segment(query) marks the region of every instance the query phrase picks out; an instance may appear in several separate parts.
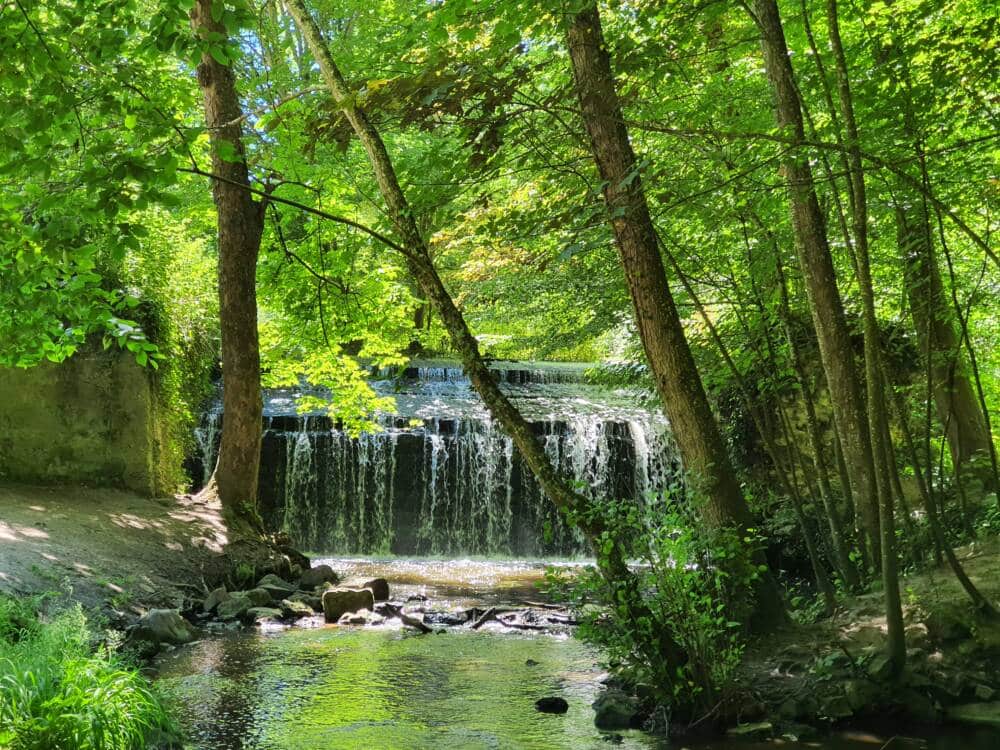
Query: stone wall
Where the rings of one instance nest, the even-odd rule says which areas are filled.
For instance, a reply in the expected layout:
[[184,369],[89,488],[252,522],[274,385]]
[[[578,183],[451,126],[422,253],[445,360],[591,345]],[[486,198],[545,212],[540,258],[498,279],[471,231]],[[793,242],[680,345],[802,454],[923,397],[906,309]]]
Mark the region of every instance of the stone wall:
[[104,352],[82,351],[61,364],[45,363],[29,369],[0,369],[0,480],[50,484],[80,484],[126,488],[147,495],[155,495],[171,489],[166,486],[172,473],[166,461],[165,432],[157,417],[159,406],[153,373],[138,366],[130,355],[115,349]]

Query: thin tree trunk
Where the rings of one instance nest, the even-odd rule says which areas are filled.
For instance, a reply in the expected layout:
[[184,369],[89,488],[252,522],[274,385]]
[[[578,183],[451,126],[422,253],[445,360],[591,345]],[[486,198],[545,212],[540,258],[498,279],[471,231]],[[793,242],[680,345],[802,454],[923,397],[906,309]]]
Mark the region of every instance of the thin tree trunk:
[[[243,186],[249,186],[249,171],[245,160],[241,124],[242,112],[232,69],[205,52],[197,69],[197,78],[203,93],[205,118],[211,141],[213,173],[225,179],[213,181],[212,189],[218,217],[218,274],[223,382],[223,422],[218,461],[206,491],[218,495],[232,534],[251,534],[263,531],[256,509],[262,433],[262,411],[255,275],[263,227],[263,208]],[[191,12],[191,26],[199,39],[221,34],[224,41],[226,32],[222,24],[211,19],[212,0],[197,0]]]
[[[864,532],[871,560],[877,562],[880,558],[879,509],[874,461],[867,417],[863,405],[850,337],[838,288],[831,254],[807,156],[801,147],[788,149],[782,161],[782,171],[788,186],[791,214],[797,249],[819,344],[821,358],[830,390],[834,418],[848,470],[855,503],[864,522]],[[761,31],[765,68],[774,94],[777,122],[799,147],[805,138],[801,106],[780,18],[775,0],[753,0],[754,17]]]
[[[594,547],[606,581],[613,591],[613,600],[622,602],[633,618],[649,617],[634,575],[628,568],[622,543],[607,531],[597,514],[587,512],[589,504],[553,466],[530,425],[501,390],[479,351],[478,343],[440,278],[411,208],[403,192],[383,140],[347,86],[314,19],[301,0],[286,0],[286,5],[318,64],[324,81],[334,101],[344,114],[366,152],[390,219],[402,241],[401,245],[409,272],[441,319],[474,387],[492,416],[502,425],[549,499],[576,522]],[[666,659],[679,666],[688,660],[668,628],[659,631],[658,653],[646,657]]]
[[[753,519],[741,491],[698,374],[671,293],[659,249],[658,238],[650,216],[636,160],[624,122],[596,4],[588,4],[569,18],[567,41],[578,97],[592,152],[604,185],[603,191],[632,302],[636,323],[649,366],[694,492],[701,502],[700,515],[710,526],[748,528]],[[771,576],[764,576],[757,587],[757,614],[784,618],[780,594]]]
[[839,31],[837,0],[828,0],[827,11],[829,30],[837,75],[838,92],[846,133],[852,203],[852,213],[856,271],[863,311],[864,351],[870,437],[879,503],[879,521],[881,544],[881,562],[887,618],[888,651],[895,672],[900,672],[905,661],[905,639],[898,580],[898,567],[895,548],[895,517],[890,463],[895,461],[888,426],[887,408],[885,403],[882,358],[870,265],[867,196],[858,129],[854,112],[849,73]]

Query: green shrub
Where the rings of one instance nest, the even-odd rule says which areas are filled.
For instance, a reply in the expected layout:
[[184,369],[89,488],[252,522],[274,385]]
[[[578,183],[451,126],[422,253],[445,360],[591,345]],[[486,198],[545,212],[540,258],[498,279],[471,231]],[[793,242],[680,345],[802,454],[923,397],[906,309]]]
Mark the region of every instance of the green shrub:
[[19,626],[25,620],[26,606],[0,596],[0,747],[15,750],[127,750],[146,747],[148,737],[161,733],[173,734],[172,725],[153,690],[142,676],[119,660],[108,646],[92,647],[92,635],[85,617],[78,605],[43,623],[28,612],[28,625]]
[[[725,693],[743,653],[743,629],[740,621],[749,614],[748,593],[760,570],[750,561],[758,540],[734,530],[709,530],[698,526],[693,518],[669,501],[660,500],[640,505],[631,500],[601,503],[598,510],[606,527],[607,541],[614,540],[632,560],[645,617],[633,617],[634,610],[615,600],[615,595],[596,567],[587,567],[579,575],[558,569],[548,571],[549,589],[571,604],[579,622],[578,637],[599,647],[616,673],[631,685],[642,685],[659,706],[673,712],[675,717],[692,717],[714,705]],[[669,632],[688,658],[685,664],[672,663],[660,654],[659,643],[663,633]]]

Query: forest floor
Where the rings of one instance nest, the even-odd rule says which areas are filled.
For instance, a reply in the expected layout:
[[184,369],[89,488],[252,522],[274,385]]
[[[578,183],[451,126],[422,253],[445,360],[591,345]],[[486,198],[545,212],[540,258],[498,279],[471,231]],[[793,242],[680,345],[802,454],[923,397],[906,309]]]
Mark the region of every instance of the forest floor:
[[0,591],[20,596],[49,592],[68,594],[90,611],[104,610],[113,619],[129,620],[151,607],[180,607],[185,597],[201,592],[204,569],[218,559],[226,540],[224,525],[218,508],[207,506],[186,495],[152,499],[123,491],[74,487],[39,487],[23,485],[0,485]]

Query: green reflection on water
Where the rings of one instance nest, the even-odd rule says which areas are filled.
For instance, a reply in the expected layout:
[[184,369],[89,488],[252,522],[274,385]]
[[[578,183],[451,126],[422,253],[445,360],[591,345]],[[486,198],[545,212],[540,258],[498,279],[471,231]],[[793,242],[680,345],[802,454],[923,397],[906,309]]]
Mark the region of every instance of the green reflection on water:
[[[160,686],[167,692],[191,737],[191,748],[294,750],[302,748],[586,748],[609,747],[606,737],[594,728],[591,704],[597,691],[594,655],[582,644],[566,639],[454,631],[444,634],[419,636],[388,629],[320,628],[269,635],[243,634],[207,641],[171,655],[161,666]],[[534,701],[546,695],[562,695],[571,705],[565,717],[542,714],[534,710]],[[633,731],[615,747],[655,748],[655,740]]]

